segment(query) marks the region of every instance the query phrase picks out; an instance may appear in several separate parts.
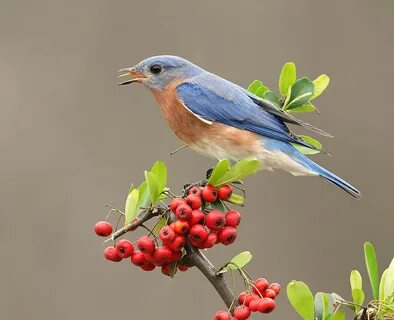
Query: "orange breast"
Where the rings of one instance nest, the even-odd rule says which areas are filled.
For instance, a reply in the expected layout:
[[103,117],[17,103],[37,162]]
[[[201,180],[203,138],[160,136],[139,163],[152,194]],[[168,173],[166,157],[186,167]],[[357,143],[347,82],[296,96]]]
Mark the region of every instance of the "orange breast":
[[209,124],[203,121],[187,109],[177,97],[176,88],[181,81],[171,84],[162,90],[152,90],[160,106],[160,110],[170,127],[177,136],[179,138],[192,148],[200,152],[216,158],[241,159],[248,156],[254,156],[260,152],[261,144],[261,140],[259,136],[254,133],[218,123]]

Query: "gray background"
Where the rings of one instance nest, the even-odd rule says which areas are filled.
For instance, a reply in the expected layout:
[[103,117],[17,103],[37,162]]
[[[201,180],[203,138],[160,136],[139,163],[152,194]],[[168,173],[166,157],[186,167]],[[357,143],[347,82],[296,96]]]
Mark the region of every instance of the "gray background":
[[[315,156],[316,160],[358,186],[364,195],[360,202],[317,178],[296,178],[281,172],[259,174],[247,180],[248,199],[238,243],[231,247],[214,249],[209,255],[218,266],[241,250],[251,249],[255,258],[248,270],[256,277],[265,276],[284,285],[292,279],[304,279],[314,290],[336,291],[349,298],[348,277],[351,268],[360,268],[366,277],[363,265],[362,243],[367,240],[375,242],[382,265],[388,263],[393,255],[393,162],[392,121],[394,114],[393,102],[394,1],[156,1],[2,1],[0,13],[0,100],[1,104],[0,131],[0,242],[1,262],[0,285],[0,319],[138,319],[209,319],[223,305],[212,288],[197,270],[181,274],[173,281],[156,273],[143,273],[127,263],[111,264],[103,260],[101,241],[92,232],[93,223],[105,216],[103,204],[109,202],[122,208],[130,181],[140,182],[146,169],[157,159],[166,160],[170,174],[169,184],[178,191],[182,183],[198,179],[213,162],[186,149],[170,158],[168,154],[180,144],[166,126],[150,93],[140,86],[117,88],[116,71],[151,55],[171,53],[185,57],[213,72],[244,86],[257,77],[275,88],[279,71],[285,62],[291,60],[297,63],[299,74],[314,77],[323,72],[330,74],[332,82],[327,92],[315,102],[323,115],[307,115],[303,118],[334,134],[336,139],[321,139],[325,147],[335,157]],[[297,318],[282,294],[277,312],[268,317],[272,319]]]

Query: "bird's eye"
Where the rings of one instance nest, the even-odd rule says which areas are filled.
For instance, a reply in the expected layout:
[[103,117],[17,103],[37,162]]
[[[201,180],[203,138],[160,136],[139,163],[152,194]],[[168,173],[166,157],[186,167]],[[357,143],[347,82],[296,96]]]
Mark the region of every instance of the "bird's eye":
[[151,73],[156,74],[160,73],[162,69],[160,65],[156,64],[155,64],[151,66],[150,69]]

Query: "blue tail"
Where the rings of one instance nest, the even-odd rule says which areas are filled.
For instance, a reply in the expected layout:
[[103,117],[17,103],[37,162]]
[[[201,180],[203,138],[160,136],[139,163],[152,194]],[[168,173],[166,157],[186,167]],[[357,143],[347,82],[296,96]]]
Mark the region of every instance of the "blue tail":
[[267,147],[278,150],[278,149],[285,153],[303,166],[314,172],[328,181],[343,189],[345,191],[351,195],[356,198],[360,198],[361,194],[360,191],[344,180],[317,164],[309,158],[303,154],[290,144],[279,141],[271,140],[265,143]]
[[361,194],[360,191],[344,180],[311,160],[311,159],[301,153],[297,149],[297,153],[292,153],[291,157],[304,166],[315,172],[326,180],[332,183],[341,188],[345,191],[351,195],[356,198],[360,198]]

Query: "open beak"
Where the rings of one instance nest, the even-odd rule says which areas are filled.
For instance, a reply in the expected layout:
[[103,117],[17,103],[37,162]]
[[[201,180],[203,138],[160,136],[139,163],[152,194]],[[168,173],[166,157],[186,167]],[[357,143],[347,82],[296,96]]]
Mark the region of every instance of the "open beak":
[[121,69],[117,72],[121,73],[118,77],[118,78],[122,78],[128,76],[132,77],[132,78],[118,83],[119,86],[126,85],[133,83],[141,83],[141,81],[147,78],[143,75],[133,70],[133,68],[123,68],[125,69]]

